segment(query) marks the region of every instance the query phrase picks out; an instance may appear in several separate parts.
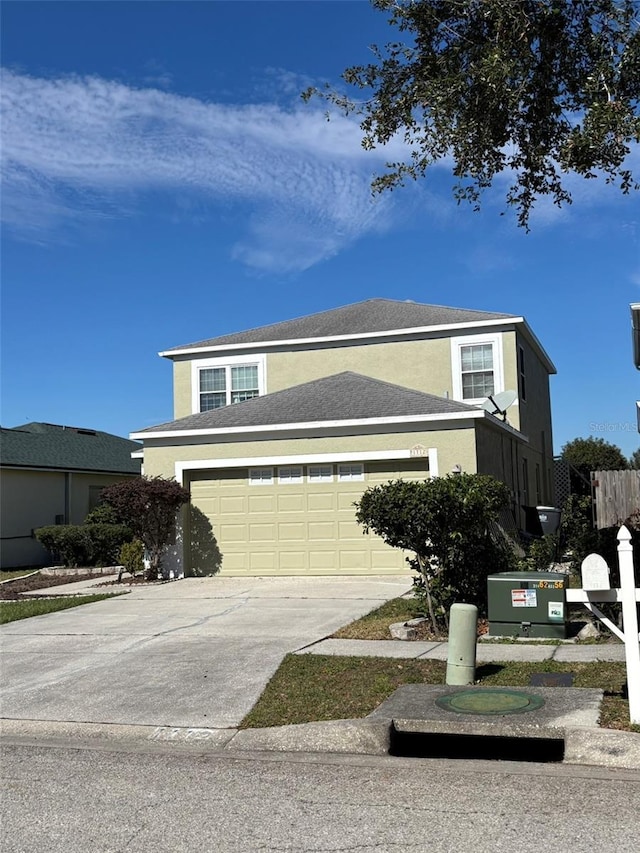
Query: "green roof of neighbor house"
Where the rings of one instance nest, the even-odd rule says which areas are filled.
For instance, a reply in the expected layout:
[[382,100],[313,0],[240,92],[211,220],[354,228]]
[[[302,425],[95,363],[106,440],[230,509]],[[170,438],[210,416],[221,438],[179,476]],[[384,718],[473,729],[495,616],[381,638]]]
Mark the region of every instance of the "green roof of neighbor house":
[[346,372],[318,379],[290,388],[210,411],[193,414],[178,420],[147,428],[135,434],[143,436],[147,433],[188,430],[229,429],[286,424],[305,424],[321,422],[378,418],[409,417],[416,415],[439,415],[479,412],[477,407],[383,381],[352,372]]
[[516,315],[431,305],[405,301],[377,298],[352,304],[299,318],[236,333],[229,334],[170,349],[160,354],[171,357],[172,353],[185,350],[244,344],[338,337],[435,326],[474,323],[481,324],[488,321],[517,319]]
[[131,453],[142,449],[141,445],[134,441],[97,430],[34,422],[11,428],[1,428],[0,465],[7,467],[17,467],[74,471],[90,471],[133,475],[141,473],[140,459],[131,459]]

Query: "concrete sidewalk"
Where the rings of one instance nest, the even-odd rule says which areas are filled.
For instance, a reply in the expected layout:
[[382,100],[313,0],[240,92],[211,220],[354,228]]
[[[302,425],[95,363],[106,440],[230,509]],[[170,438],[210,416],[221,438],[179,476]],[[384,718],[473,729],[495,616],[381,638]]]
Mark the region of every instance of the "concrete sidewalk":
[[[618,661],[625,662],[625,652],[623,643],[597,644],[565,644],[555,645],[539,643],[494,643],[482,641],[477,644],[477,663],[514,661],[533,662],[551,660],[562,662]],[[446,661],[448,654],[448,642],[390,641],[325,639],[308,647],[298,650],[295,654],[310,654],[319,655],[383,657],[402,659],[417,659]]]

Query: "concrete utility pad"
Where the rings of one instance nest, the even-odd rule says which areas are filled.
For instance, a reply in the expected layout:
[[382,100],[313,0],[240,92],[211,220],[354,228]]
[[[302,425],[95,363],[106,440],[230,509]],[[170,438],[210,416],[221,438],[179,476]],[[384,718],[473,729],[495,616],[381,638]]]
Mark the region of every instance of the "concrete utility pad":
[[369,716],[374,719],[381,718],[392,719],[396,731],[431,734],[484,735],[517,738],[541,738],[556,739],[564,737],[564,727],[587,726],[596,727],[603,694],[601,690],[573,688],[549,688],[533,687],[504,689],[538,697],[545,702],[541,708],[520,713],[493,714],[459,713],[439,707],[437,701],[457,694],[475,692],[481,694],[491,689],[482,687],[459,687],[412,684],[400,687]]

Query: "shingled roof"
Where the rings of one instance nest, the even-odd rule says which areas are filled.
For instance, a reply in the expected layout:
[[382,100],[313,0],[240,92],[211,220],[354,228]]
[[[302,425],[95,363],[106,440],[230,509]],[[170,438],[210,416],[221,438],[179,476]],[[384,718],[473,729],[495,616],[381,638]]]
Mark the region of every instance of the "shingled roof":
[[145,429],[135,434],[143,437],[147,433],[200,430],[229,429],[287,424],[305,424],[321,422],[421,415],[450,414],[477,412],[478,408],[472,406],[351,372],[346,372],[315,380],[290,388],[210,411],[194,414],[181,419]]
[[11,428],[1,428],[0,464],[4,466],[72,471],[90,471],[123,474],[140,474],[140,460],[131,458],[131,453],[142,449],[140,443],[97,430],[34,422]]
[[405,301],[376,298],[246,331],[238,332],[169,349],[161,353],[169,357],[177,351],[243,344],[346,336],[443,325],[457,325],[465,323],[482,323],[490,320],[515,319],[516,315],[431,305]]

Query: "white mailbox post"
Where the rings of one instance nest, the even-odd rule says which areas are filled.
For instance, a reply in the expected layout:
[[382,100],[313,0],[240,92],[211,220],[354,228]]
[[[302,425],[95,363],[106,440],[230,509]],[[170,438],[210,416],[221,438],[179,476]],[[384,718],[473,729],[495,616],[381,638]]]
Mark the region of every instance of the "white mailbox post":
[[[610,589],[609,569],[603,558],[597,555],[589,555],[582,563],[582,578],[583,588],[578,590],[566,590],[566,602],[582,603],[604,624],[624,642],[631,723],[640,724],[640,636],[638,632],[637,602],[640,601],[640,589],[636,588],[633,563],[633,551],[630,531],[623,525],[617,534],[618,544],[617,548],[620,573],[620,589]],[[618,602],[622,604],[622,631],[611,620],[604,616],[596,605],[603,602]]]

